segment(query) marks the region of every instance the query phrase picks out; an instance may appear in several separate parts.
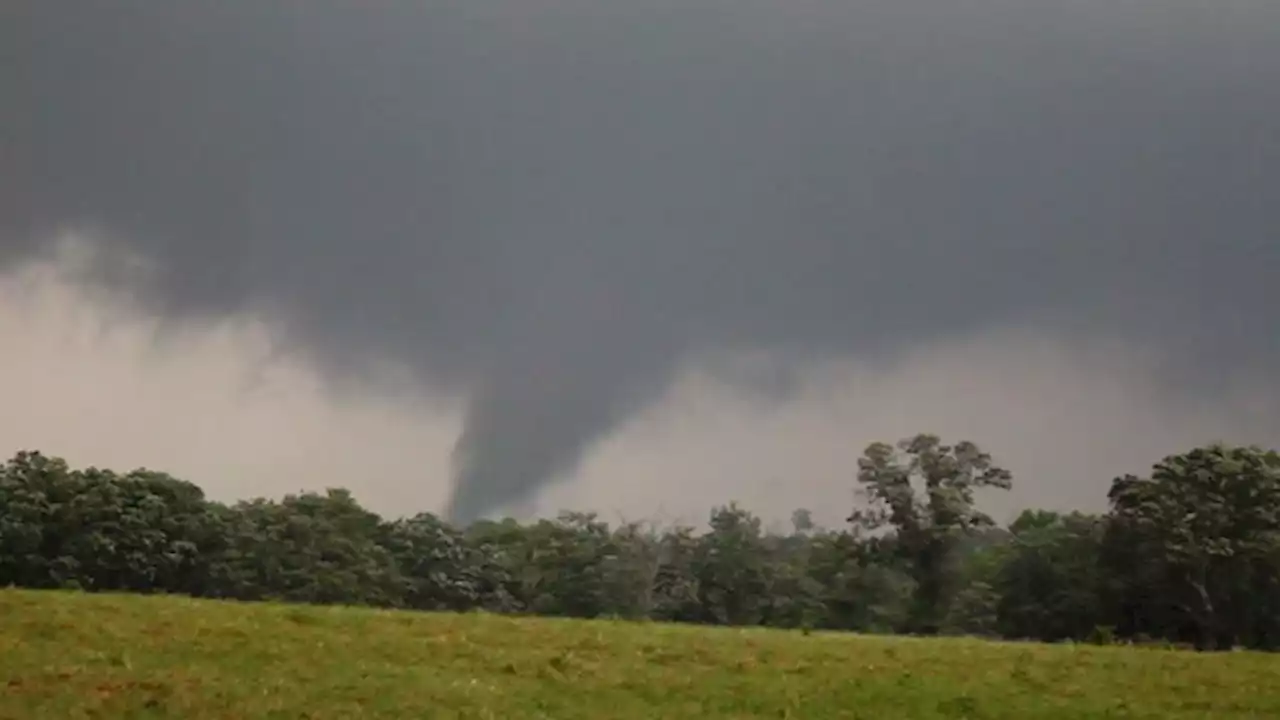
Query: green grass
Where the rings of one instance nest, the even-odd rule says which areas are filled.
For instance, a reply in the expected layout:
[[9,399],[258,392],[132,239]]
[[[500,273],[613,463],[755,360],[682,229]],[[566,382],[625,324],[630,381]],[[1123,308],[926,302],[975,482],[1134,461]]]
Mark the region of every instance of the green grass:
[[1249,653],[1208,655],[1162,650],[997,643],[959,639],[925,640],[779,631],[697,628],[645,623],[514,618],[212,602],[173,598],[0,590],[0,719],[42,720],[46,718],[457,718],[532,719],[779,718],[892,720],[896,718],[1280,718],[1280,657]]

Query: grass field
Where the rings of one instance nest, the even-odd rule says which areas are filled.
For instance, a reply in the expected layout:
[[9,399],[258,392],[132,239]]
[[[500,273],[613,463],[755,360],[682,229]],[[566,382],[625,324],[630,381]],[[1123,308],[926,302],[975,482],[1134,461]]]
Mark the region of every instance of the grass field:
[[615,622],[512,618],[210,602],[171,598],[0,590],[0,719],[31,720],[74,718],[460,718],[527,719],[782,718],[891,720],[895,718],[1280,718],[1280,657],[1249,653],[1208,655],[1162,650],[990,643],[981,641],[900,639],[782,631],[715,629]]

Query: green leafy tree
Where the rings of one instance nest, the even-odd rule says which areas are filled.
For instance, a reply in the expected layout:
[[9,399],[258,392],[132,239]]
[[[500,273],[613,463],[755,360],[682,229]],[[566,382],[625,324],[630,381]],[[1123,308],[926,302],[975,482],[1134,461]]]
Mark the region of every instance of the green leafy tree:
[[1280,455],[1262,449],[1218,444],[1167,457],[1155,465],[1149,478],[1127,475],[1114,480],[1109,495],[1111,504],[1108,557],[1117,578],[1129,620],[1121,622],[1125,630],[1193,640],[1200,649],[1229,648],[1239,642],[1257,645],[1274,643],[1276,606],[1270,604],[1277,580],[1276,560],[1280,553]]
[[408,518],[403,518],[387,524],[381,529],[379,543],[389,554],[396,567],[399,580],[403,583],[402,595],[405,606],[422,610],[446,610],[459,611],[492,604],[492,599],[485,596],[499,591],[504,585],[485,577],[486,564],[481,556],[484,550],[471,547],[464,534],[433,514],[424,513]]
[[614,612],[611,606],[610,569],[617,564],[618,549],[608,524],[598,520],[594,514],[565,512],[555,520],[543,520],[524,526],[512,520],[482,524],[472,535],[473,539],[489,544],[495,551],[495,556],[514,580],[512,595],[522,607],[535,614],[580,617],[596,617]]
[[68,535],[64,551],[76,559],[82,576],[91,588],[145,592],[159,591],[200,594],[204,588],[206,553],[216,548],[220,539],[216,516],[197,486],[162,473],[141,469],[120,477],[109,471],[91,468],[80,474],[79,492],[68,508],[75,524],[84,530]]
[[29,451],[18,453],[0,468],[0,583],[32,588],[80,587],[79,562],[63,552],[63,548],[76,530],[65,509],[79,493],[79,479],[64,460]]
[[676,526],[666,530],[659,539],[657,550],[657,570],[653,579],[651,617],[661,621],[695,623],[712,621],[712,616],[704,609],[699,576],[701,539],[695,534],[694,527]]
[[811,541],[808,573],[820,589],[820,599],[823,609],[819,625],[829,629],[888,633],[908,622],[907,612],[914,589],[914,582],[888,544],[877,538],[869,538],[848,530],[828,531],[813,534]]
[[760,624],[768,626],[792,628],[796,627],[811,628],[821,626],[825,618],[824,588],[811,571],[814,558],[814,542],[809,533],[817,531],[812,523],[794,523],[792,527],[803,527],[788,535],[766,534],[763,542],[766,561],[764,576],[766,599]]
[[894,542],[916,585],[907,631],[934,634],[942,628],[956,587],[955,551],[962,539],[974,531],[994,526],[990,518],[975,508],[975,491],[982,488],[1010,489],[1012,474],[997,465],[972,442],[964,441],[953,446],[943,444],[936,435],[922,434],[900,441],[896,447],[883,443],[871,443],[860,460],[857,478],[869,505],[852,513],[850,523],[874,529],[889,525],[895,532]]
[[945,446],[935,436],[920,435],[893,446],[873,444],[859,463],[859,485],[867,502],[840,532],[818,528],[807,511],[793,512],[791,532],[765,531],[759,517],[733,504],[713,510],[706,532],[623,523],[615,529],[592,514],[573,513],[525,524],[510,519],[455,528],[429,513],[388,522],[362,508],[345,489],[223,504],[207,500],[197,486],[145,468],[124,474],[96,468],[73,470],[62,459],[24,451],[0,466],[0,583],[26,587],[182,593],[207,597],[392,606],[441,611],[485,610],[585,617],[649,618],[682,622],[855,630],[959,633],[1049,640],[1147,636],[1209,648],[1239,644],[1271,650],[1280,645],[1280,457],[1257,448],[1212,446],[1165,458],[1146,479],[1128,476],[1114,480],[1106,517],[1031,510],[1003,529],[973,507],[978,488],[1009,488],[1010,476],[970,442]]
[[206,555],[221,539],[215,515],[198,487],[157,472],[141,469],[122,476],[103,469],[71,470],[63,460],[32,452],[21,452],[0,471],[0,581],[31,587],[67,587],[94,590],[161,591],[200,594],[204,589]]
[[984,530],[976,530],[961,539],[954,550],[955,590],[943,623],[943,632],[950,634],[983,636],[997,634],[999,604],[1001,597],[998,585],[998,576],[1009,550],[1010,534],[1005,529],[991,527]]
[[402,603],[403,583],[390,552],[379,543],[382,533],[380,517],[362,508],[346,490],[330,489],[325,494],[309,493],[289,495],[279,502],[260,499],[238,503],[222,512],[226,536],[223,550],[211,564],[211,585],[219,596],[248,600],[276,599],[292,602],[394,606]]
[[605,564],[606,602],[610,615],[627,619],[641,619],[653,617],[657,603],[658,576],[662,561],[661,534],[654,528],[638,522],[625,522],[612,531],[612,556]]
[[707,617],[716,623],[730,625],[749,625],[759,623],[764,616],[768,603],[768,565],[767,550],[760,518],[734,504],[715,509],[711,514],[710,531],[700,538],[693,562],[693,575],[697,578],[699,601]]
[[1005,551],[996,576],[995,585],[999,595],[998,626],[1000,634],[1006,637],[1054,641],[1066,639],[1084,640],[1094,631],[1103,616],[1100,600],[1102,581],[1100,562],[1101,546],[1106,525],[1103,518],[1079,513],[1064,514],[1053,512],[1027,510],[1010,527],[1012,539]]

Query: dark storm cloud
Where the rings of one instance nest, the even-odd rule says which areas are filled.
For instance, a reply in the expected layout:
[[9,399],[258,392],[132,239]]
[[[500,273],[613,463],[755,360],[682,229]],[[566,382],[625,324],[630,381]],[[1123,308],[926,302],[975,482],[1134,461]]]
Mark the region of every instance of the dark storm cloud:
[[550,479],[572,470],[586,447],[662,392],[681,362],[702,351],[765,348],[800,360],[848,353],[884,358],[911,341],[1006,322],[1052,322],[1089,332],[1114,328],[1168,349],[1205,380],[1274,357],[1280,240],[1280,4],[1272,2],[1018,2],[994,0],[828,2],[506,0],[462,3],[222,2],[9,3],[2,12],[1,263],[35,253],[60,225],[84,226],[156,263],[144,300],[165,317],[186,321],[266,308],[338,378],[369,357],[392,356],[468,400],[453,511],[463,519],[530,497]]

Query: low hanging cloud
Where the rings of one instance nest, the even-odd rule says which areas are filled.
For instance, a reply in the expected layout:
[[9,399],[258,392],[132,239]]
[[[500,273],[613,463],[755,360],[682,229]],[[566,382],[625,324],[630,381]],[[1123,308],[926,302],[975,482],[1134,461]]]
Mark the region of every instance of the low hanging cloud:
[[[931,429],[1001,445],[1047,501],[1078,503],[1101,492],[1096,478],[1203,436],[1277,438],[1277,423],[1262,404],[1275,397],[1280,334],[1270,332],[1277,296],[1280,159],[1280,5],[1245,0],[1045,4],[997,0],[774,3],[752,0],[394,4],[199,2],[171,5],[129,0],[101,10],[30,1],[6,5],[0,40],[13,59],[0,67],[0,159],[13,171],[0,178],[0,266],[27,278],[67,226],[79,229],[108,261],[51,281],[52,307],[77,307],[104,292],[129,298],[102,347],[124,387],[173,387],[190,372],[197,387],[225,387],[202,417],[247,417],[216,454],[190,441],[154,441],[158,460],[208,476],[282,477],[286,454],[310,483],[346,474],[287,454],[308,442],[321,458],[365,434],[404,494],[462,521],[506,508],[589,499],[602,507],[715,501],[750,491],[764,504],[790,503],[797,482],[846,493],[851,459],[866,441]],[[269,367],[277,384],[231,393],[248,367]],[[764,371],[737,372],[734,357],[768,356]],[[279,447],[258,448],[272,426]]]
[[236,317],[174,333],[162,333],[159,322],[124,294],[84,284],[77,258],[61,255],[55,259],[24,264],[0,276],[0,336],[6,339],[0,358],[0,395],[6,399],[0,417],[0,435],[10,450],[33,449],[65,457],[72,463],[124,470],[142,466],[163,470],[200,484],[213,497],[224,501],[346,486],[377,510],[394,515],[437,508],[447,499],[447,453],[458,428],[448,403],[398,399],[389,393],[337,396],[307,360],[278,353],[267,326],[253,317]]
[[[1155,457],[1222,437],[1242,442],[1273,442],[1280,425],[1280,400],[1264,379],[1242,380],[1235,392],[1208,406],[1172,397],[1151,380],[1158,358],[1116,338],[1083,342],[1028,329],[1006,329],[923,344],[883,367],[840,361],[811,367],[781,395],[746,391],[766,383],[725,382],[723,366],[687,366],[667,392],[590,452],[572,481],[554,486],[532,503],[498,508],[550,515],[564,509],[598,510],[606,517],[701,524],[709,507],[735,500],[781,524],[795,507],[809,507],[824,524],[838,524],[852,504],[856,458],[867,443],[929,430],[978,440],[1017,473],[1015,492],[983,499],[1001,519],[1026,506],[1099,509],[1113,475],[1142,471]],[[214,498],[226,501],[338,486],[350,488],[369,507],[389,517],[442,509],[449,499],[452,447],[462,419],[456,403],[404,385],[382,384],[382,392],[335,393],[307,358],[278,354],[267,323],[247,316],[158,338],[159,323],[126,294],[86,286],[76,254],[23,265],[0,276],[0,335],[10,340],[0,358],[0,393],[8,410],[0,415],[0,434],[10,446],[61,454],[76,464],[128,469],[146,465],[197,482]]]

